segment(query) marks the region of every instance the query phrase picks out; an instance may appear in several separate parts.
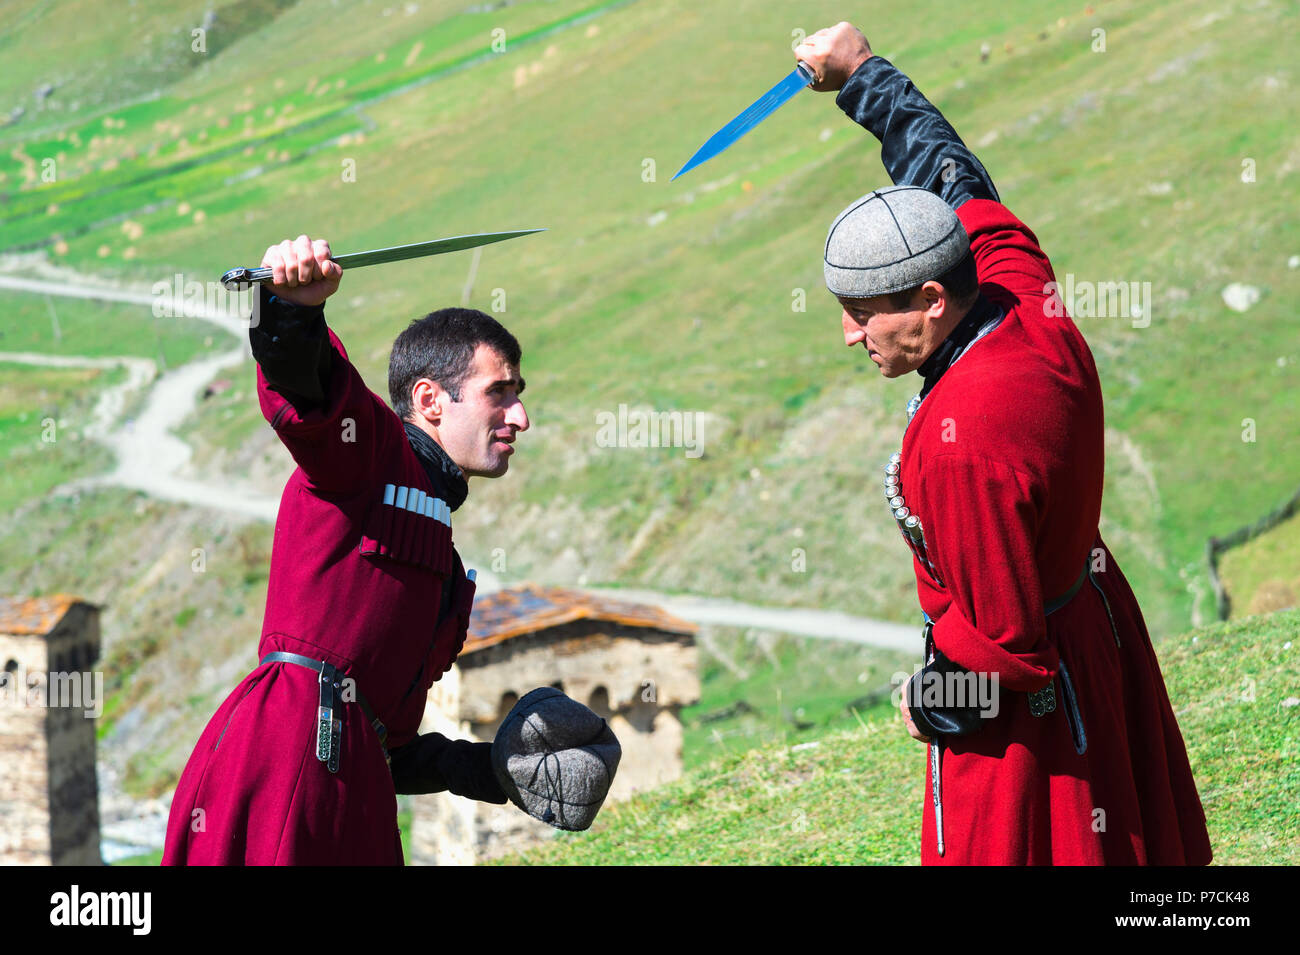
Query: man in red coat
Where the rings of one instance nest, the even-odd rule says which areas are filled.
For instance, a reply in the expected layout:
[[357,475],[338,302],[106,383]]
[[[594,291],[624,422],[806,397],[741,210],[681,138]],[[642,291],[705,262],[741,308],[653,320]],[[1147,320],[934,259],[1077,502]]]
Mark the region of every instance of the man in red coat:
[[883,162],[896,186],[862,196],[831,227],[824,254],[827,285],[841,303],[845,345],[862,345],[886,378],[919,372],[924,386],[910,404],[901,450],[884,469],[886,504],[912,552],[920,602],[926,621],[926,665],[907,685],[901,706],[909,732],[930,748],[922,832],[924,864],[1206,864],[1212,858],[1205,821],[1183,743],[1139,607],[1118,565],[1099,536],[1104,444],[1102,396],[1092,355],[1055,292],[1055,275],[1034,234],[1000,202],[988,174],[941,115],[891,63],[873,54],[861,32],[845,22],[813,35],[794,52],[818,75],[814,90],[838,90],[837,105],[881,141]]
[[322,303],[338,288],[341,272],[325,241],[303,237],[269,248],[262,264],[273,269],[274,285],[261,287],[258,319],[250,330],[261,410],[298,465],[285,486],[277,519],[258,665],[224,702],[206,728],[177,786],[168,825],[163,864],[402,864],[396,794],[444,791],[495,803],[507,802],[491,764],[491,745],[418,734],[428,687],[451,666],[464,641],[475,587],[452,546],[450,516],[466,497],[468,476],[498,477],[506,472],[516,434],[527,429],[518,341],[497,322],[479,311],[446,308],[412,323],[393,344],[388,384],[394,410],[367,388],[337,337],[325,324]]

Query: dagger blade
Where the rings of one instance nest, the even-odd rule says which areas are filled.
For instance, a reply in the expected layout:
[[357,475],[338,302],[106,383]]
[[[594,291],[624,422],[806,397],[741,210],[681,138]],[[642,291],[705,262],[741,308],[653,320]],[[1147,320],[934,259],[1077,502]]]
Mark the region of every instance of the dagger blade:
[[[362,267],[464,250],[540,232],[547,229],[531,229],[514,231],[457,236],[400,246],[332,256],[332,260],[345,269]],[[256,283],[271,281],[272,270],[265,268],[236,268],[225,273],[220,281],[228,290],[243,290]]]
[[672,178],[674,180],[693,168],[724,151],[755,127],[796,94],[814,81],[815,75],[811,67],[801,61],[793,71],[706,141],[692,157]]

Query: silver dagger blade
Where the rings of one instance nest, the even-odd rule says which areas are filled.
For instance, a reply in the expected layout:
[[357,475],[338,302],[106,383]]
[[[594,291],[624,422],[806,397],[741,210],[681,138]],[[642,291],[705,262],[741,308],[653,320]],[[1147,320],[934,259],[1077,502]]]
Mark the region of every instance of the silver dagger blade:
[[[361,267],[469,249],[539,232],[546,229],[530,229],[517,231],[464,235],[381,249],[332,256],[332,260],[345,269]],[[267,268],[236,268],[225,273],[220,281],[228,290],[243,290],[254,284],[272,280],[272,270]]]
[[750,131],[796,94],[815,80],[813,69],[801,61],[791,73],[710,138],[672,178],[674,180],[696,166],[721,153]]

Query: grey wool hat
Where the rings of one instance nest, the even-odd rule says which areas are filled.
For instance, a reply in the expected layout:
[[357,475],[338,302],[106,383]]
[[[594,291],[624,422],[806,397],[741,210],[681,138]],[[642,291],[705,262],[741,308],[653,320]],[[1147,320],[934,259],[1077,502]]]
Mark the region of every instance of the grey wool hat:
[[825,280],[829,290],[838,297],[863,298],[910,289],[937,277],[959,262],[969,250],[969,237],[953,209],[936,194],[917,186],[893,186],[863,195],[839,214],[829,230],[824,255]]
[[493,768],[505,794],[522,811],[559,829],[584,831],[591,825],[608,793],[621,757],[621,747],[605,719],[553,687],[535,688],[517,702],[498,729],[491,750]]

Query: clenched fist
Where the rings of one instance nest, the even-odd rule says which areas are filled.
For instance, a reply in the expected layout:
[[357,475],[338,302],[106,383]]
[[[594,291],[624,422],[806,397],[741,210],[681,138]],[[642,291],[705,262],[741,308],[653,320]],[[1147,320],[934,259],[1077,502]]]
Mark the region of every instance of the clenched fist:
[[322,239],[312,240],[302,234],[295,240],[286,240],[268,248],[260,266],[272,269],[272,282],[269,287],[270,291],[279,298],[295,304],[313,306],[321,304],[338,289],[343,269],[332,260],[328,242]]
[[794,51],[796,59],[807,63],[815,72],[816,80],[810,87],[816,91],[839,91],[860,65],[873,55],[866,38],[857,28],[843,21],[832,27],[820,30],[806,38]]
[[909,707],[907,703],[907,695],[910,688],[910,683],[904,685],[904,691],[900,700],[900,710],[904,721],[905,727],[912,738],[925,743],[930,743],[930,738],[921,733],[916,726],[911,716]]

